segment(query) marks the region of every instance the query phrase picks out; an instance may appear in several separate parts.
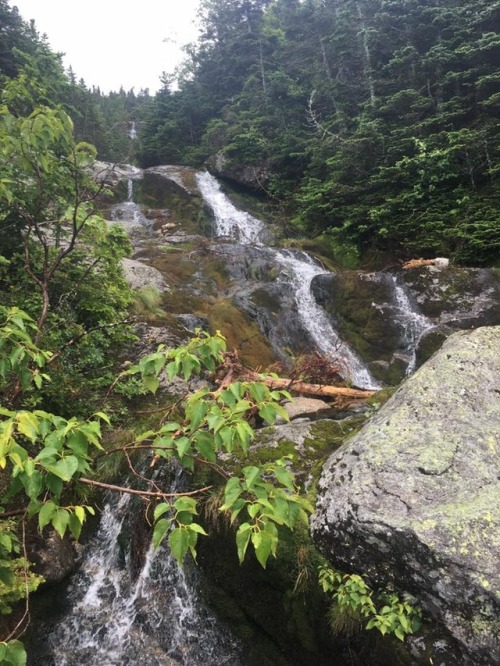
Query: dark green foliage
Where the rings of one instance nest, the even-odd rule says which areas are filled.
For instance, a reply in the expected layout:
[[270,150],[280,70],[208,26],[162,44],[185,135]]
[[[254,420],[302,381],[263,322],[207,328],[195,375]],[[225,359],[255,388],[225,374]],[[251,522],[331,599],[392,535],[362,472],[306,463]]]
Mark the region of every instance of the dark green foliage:
[[297,227],[315,235],[326,230],[341,241],[354,243],[365,252],[377,249],[404,257],[446,255],[466,264],[496,262],[500,246],[500,221],[494,203],[497,198],[500,145],[497,117],[500,104],[500,50],[498,6],[488,0],[471,3],[464,0],[321,0],[228,3],[224,0],[205,0],[202,4],[202,34],[198,46],[190,49],[186,72],[175,92],[167,84],[155,99],[143,128],[140,158],[144,165],[169,161],[198,164],[209,155],[222,150],[236,164],[271,164],[271,176],[263,188],[289,210]]

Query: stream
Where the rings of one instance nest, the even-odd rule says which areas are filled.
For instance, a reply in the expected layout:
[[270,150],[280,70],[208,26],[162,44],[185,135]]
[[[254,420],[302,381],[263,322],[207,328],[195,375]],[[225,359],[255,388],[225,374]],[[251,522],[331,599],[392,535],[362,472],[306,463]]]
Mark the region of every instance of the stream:
[[[273,251],[274,261],[283,268],[277,278],[278,283],[288,284],[292,289],[298,316],[301,323],[317,350],[326,355],[340,359],[345,377],[358,387],[370,389],[379,388],[380,384],[376,382],[361,360],[339,336],[326,313],[316,301],[311,290],[312,281],[317,275],[329,274],[319,263],[306,253],[298,250],[280,249]],[[251,245],[262,248],[266,232],[263,223],[244,211],[238,210],[223,192],[217,180],[206,171],[197,175],[197,182],[204,199],[212,209],[214,214],[214,232],[217,237],[229,238],[243,245]]]
[[[417,368],[419,344],[430,333],[443,331],[500,320],[498,275],[479,268],[455,273],[425,272],[408,278],[400,273],[368,272],[332,273],[304,251],[270,247],[271,235],[263,221],[236,207],[223,191],[218,181],[206,171],[193,175],[198,189],[213,218],[211,233],[233,279],[237,280],[232,296],[250,312],[275,347],[284,344],[283,328],[296,330],[289,346],[300,340],[304,348],[338,360],[346,379],[360,388],[379,388],[385,383],[376,373],[398,362],[403,376]],[[80,570],[73,575],[61,596],[59,616],[43,623],[28,664],[48,666],[220,666],[247,666],[243,648],[228,626],[207,608],[199,591],[203,589],[203,575],[193,566],[178,567],[164,543],[156,552],[146,543],[142,545],[143,556],[138,564],[132,537],[137,526],[133,519],[139,515],[129,496],[108,499],[103,510],[99,528],[84,550]],[[157,243],[151,215],[135,202],[136,189],[147,175],[134,167],[123,165],[127,199],[110,208],[110,217],[124,226],[137,241],[135,249]],[[183,190],[183,175],[174,167],[158,167],[150,171]],[[256,295],[264,293],[274,307],[258,308]],[[346,335],[355,323],[362,322],[352,340]],[[455,284],[460,283],[462,291],[457,297]],[[179,478],[172,481],[172,488],[178,487]],[[161,211],[167,220],[169,211]]]

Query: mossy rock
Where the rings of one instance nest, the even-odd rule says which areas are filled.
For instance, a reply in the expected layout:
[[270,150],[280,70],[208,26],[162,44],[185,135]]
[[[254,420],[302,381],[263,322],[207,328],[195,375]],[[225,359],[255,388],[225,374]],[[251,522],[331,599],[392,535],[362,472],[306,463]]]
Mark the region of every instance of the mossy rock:
[[[384,279],[372,279],[373,275],[352,271],[332,276],[319,276],[313,280],[313,288],[316,298],[336,322],[340,334],[366,362],[382,361],[391,364],[394,352],[402,348],[403,329],[399,323],[389,318],[383,306],[392,301],[393,293],[391,282]],[[397,381],[401,380],[403,376],[398,376]],[[375,302],[380,307],[374,307]]]
[[245,364],[253,368],[266,368],[276,360],[267,340],[256,323],[249,318],[246,314],[236,307],[231,299],[224,299],[216,303],[211,309],[208,315],[209,330],[213,334],[219,329],[227,340],[228,349],[237,349],[241,359]]

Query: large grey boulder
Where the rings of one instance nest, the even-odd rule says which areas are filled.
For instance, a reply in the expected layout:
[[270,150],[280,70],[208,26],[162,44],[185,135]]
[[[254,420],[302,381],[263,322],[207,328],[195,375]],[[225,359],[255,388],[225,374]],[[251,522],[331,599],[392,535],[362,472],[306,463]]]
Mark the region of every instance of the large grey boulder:
[[166,290],[167,286],[161,273],[155,268],[137,260],[123,258],[122,265],[125,279],[131,288],[136,289],[142,289],[146,287],[153,287],[160,291]]
[[441,350],[399,389],[362,430],[330,457],[322,471],[317,507],[312,523],[313,537],[326,556],[339,568],[366,574],[372,581],[382,583],[392,582],[400,589],[413,593],[431,616],[445,627],[460,644],[464,664],[500,664],[500,494],[499,471],[500,429],[500,327],[484,327],[471,332],[459,332],[447,339]]

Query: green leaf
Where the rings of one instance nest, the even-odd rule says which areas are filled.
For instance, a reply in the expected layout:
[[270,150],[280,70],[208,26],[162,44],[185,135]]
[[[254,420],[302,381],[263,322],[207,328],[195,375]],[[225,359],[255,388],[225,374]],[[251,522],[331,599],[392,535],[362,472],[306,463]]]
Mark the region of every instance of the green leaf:
[[[181,429],[181,425],[175,422],[170,422],[165,424],[160,428],[159,432],[161,433],[170,432],[174,432]],[[152,434],[153,431],[149,431],[149,434]]]
[[75,514],[77,518],[82,525],[85,521],[86,517],[85,510],[83,506],[75,506],[74,509]]
[[42,474],[36,469],[30,477],[26,477],[23,481],[26,491],[26,493],[30,499],[36,499],[42,491],[43,485],[43,481]]
[[251,529],[251,525],[247,523],[244,523],[240,525],[236,534],[236,540],[238,557],[240,564],[244,561],[245,556],[246,552],[252,533]]
[[261,532],[252,534],[252,542],[254,546],[257,559],[263,568],[266,568],[267,561],[274,549],[275,543],[275,537],[267,531],[262,530]]
[[238,498],[232,505],[232,509],[230,519],[230,523],[233,524],[236,518],[239,514],[241,510],[245,505],[246,503],[244,499],[242,498]]
[[61,538],[63,538],[70,519],[70,514],[67,510],[62,508],[58,508],[52,517],[51,522],[54,528]]
[[156,523],[154,527],[152,541],[154,549],[157,549],[162,542],[171,524],[171,519],[161,519]]
[[40,531],[51,521],[51,520],[58,506],[51,501],[49,501],[44,504],[40,510],[38,518]]
[[14,640],[7,643],[7,648],[4,655],[4,662],[5,662],[14,666],[26,666],[27,660],[27,655],[24,646],[19,640]]
[[271,425],[273,425],[276,419],[277,413],[277,405],[271,403],[267,403],[262,406],[259,410],[259,416],[266,421]]
[[63,480],[60,478],[52,474],[48,474],[46,477],[45,482],[49,489],[53,492],[56,497],[60,497],[64,487]]
[[254,383],[249,385],[249,391],[251,396],[259,403],[264,401],[269,395],[269,390],[267,386],[261,383]]
[[214,449],[213,437],[210,433],[204,432],[197,432],[193,437],[194,444],[196,449],[204,458],[210,462],[216,462],[217,458]]
[[193,514],[197,514],[197,503],[195,499],[191,497],[180,497],[175,500],[174,505],[176,511],[185,511],[189,512]]
[[189,438],[185,437],[181,437],[174,440],[177,451],[180,458],[183,458],[186,453],[190,449],[191,445]]
[[247,490],[251,490],[256,481],[260,477],[261,469],[258,467],[254,466],[245,467],[242,471],[245,479],[245,486]]
[[167,512],[171,509],[171,505],[167,503],[164,502],[157,505],[154,510],[154,521],[157,521],[163,514]]
[[253,518],[261,511],[261,507],[258,503],[254,503],[247,506],[247,510],[249,515]]
[[276,465],[273,468],[274,474],[280,483],[290,490],[294,492],[294,474],[282,466]]
[[144,385],[146,389],[150,391],[151,393],[155,394],[160,384],[160,382],[156,376],[151,375],[147,375],[142,378],[142,380]]
[[99,418],[103,420],[109,425],[111,425],[110,419],[108,415],[105,413],[101,411],[97,412],[92,416],[96,416]]
[[20,412],[17,417],[18,425],[18,431],[29,439],[33,442],[36,441],[39,434],[39,420],[33,413],[29,412]]
[[172,555],[181,566],[189,547],[189,534],[186,529],[176,528],[169,534],[169,543]]
[[72,534],[77,542],[79,538],[81,533],[82,528],[82,524],[78,518],[75,513],[71,513],[69,517],[69,528]]
[[70,481],[75,473],[78,469],[79,465],[79,460],[74,456],[70,456],[61,459],[54,465],[45,465],[46,469],[61,479],[66,482]]
[[198,534],[205,535],[203,536],[208,536],[206,532],[202,526],[198,524],[193,522],[188,526],[188,530],[189,530]]
[[67,447],[69,448],[80,457],[86,457],[88,453],[89,442],[83,433],[79,430],[72,433],[69,437],[66,443]]
[[5,586],[10,587],[14,586],[15,582],[15,577],[12,571],[5,567],[0,567],[0,580]]

